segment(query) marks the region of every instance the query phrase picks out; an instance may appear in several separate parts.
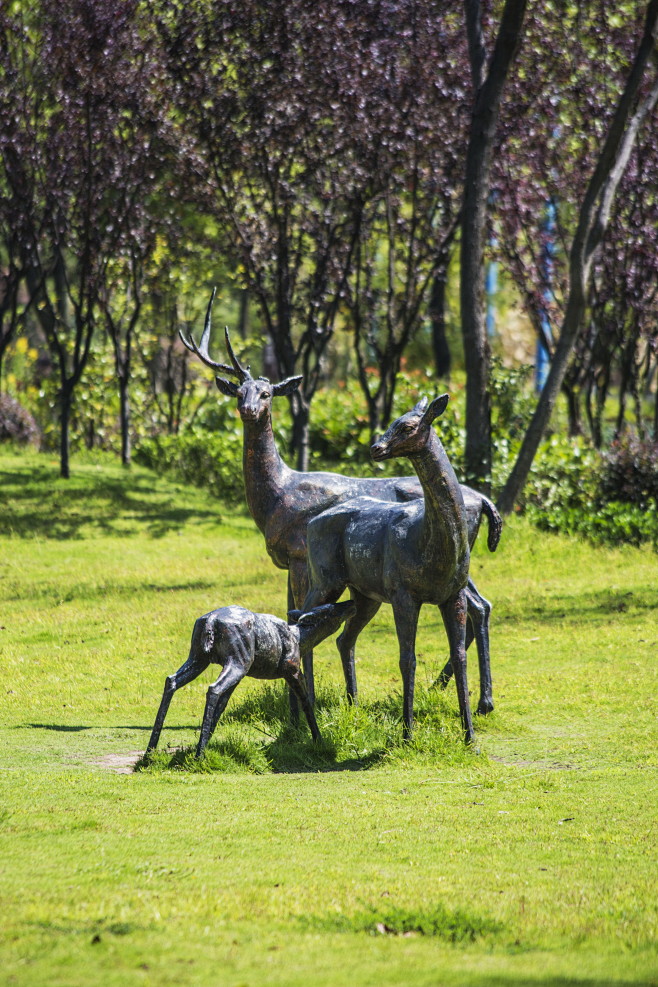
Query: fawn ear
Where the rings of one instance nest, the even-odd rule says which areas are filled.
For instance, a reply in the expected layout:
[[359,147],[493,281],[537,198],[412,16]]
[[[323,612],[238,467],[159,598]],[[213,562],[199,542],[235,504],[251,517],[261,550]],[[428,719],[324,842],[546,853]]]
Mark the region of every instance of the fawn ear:
[[238,393],[238,384],[217,376],[215,379],[216,385],[220,392],[227,396],[236,397]]
[[428,425],[443,413],[449,401],[449,394],[446,393],[434,399],[429,405],[423,416],[424,424]]
[[294,376],[286,379],[274,385],[273,386],[272,392],[274,396],[290,395],[298,388],[303,378],[302,376]]
[[290,624],[297,624],[300,618],[303,614],[303,611],[299,610],[289,610],[287,615]]

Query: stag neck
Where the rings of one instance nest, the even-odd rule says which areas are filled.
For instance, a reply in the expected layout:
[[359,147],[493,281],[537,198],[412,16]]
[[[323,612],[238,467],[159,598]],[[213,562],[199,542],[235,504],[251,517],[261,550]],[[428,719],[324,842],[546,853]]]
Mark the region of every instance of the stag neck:
[[279,496],[288,474],[292,472],[282,459],[277,448],[273,434],[271,418],[268,412],[258,421],[243,421],[243,473],[247,503],[251,514],[260,529],[263,530],[269,515]]

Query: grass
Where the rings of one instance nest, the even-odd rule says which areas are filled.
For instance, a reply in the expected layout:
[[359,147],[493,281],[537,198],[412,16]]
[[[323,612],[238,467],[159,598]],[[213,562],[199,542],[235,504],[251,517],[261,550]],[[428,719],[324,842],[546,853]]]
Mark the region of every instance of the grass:
[[[200,766],[190,762],[211,672],[175,695],[154,761],[133,772],[124,766],[144,751],[166,675],[183,663],[195,616],[229,601],[282,615],[286,574],[273,568],[251,521],[241,509],[135,469],[75,464],[72,481],[59,481],[55,463],[36,455],[1,455],[0,469],[0,985],[255,985],[620,984],[658,984],[656,865],[658,561],[650,550],[604,549],[534,531],[511,518],[497,554],[479,548],[472,563],[475,580],[494,604],[492,640],[496,713],[476,722],[477,748],[469,751],[460,741],[455,693],[430,688],[446,654],[438,615],[426,609],[419,634],[417,729],[413,745],[402,744],[396,645],[390,614],[384,607],[359,643],[360,707],[346,706],[334,645],[326,641],[317,653],[321,746],[288,725],[285,693],[277,684],[241,683]],[[477,691],[476,662],[471,661],[471,687]]]

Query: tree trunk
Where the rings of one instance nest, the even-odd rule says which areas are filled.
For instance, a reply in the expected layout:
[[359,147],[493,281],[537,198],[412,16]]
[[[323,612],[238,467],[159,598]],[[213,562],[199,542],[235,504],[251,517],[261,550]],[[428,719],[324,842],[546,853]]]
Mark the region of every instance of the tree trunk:
[[551,416],[586,309],[586,290],[594,257],[608,225],[612,204],[642,123],[652,111],[658,100],[658,81],[654,80],[652,89],[634,110],[647,62],[651,59],[655,46],[658,21],[658,0],[651,0],[648,6],[644,34],[625,87],[619,99],[605,142],[591,178],[580,211],[577,228],[570,254],[570,287],[561,332],[547,380],[518,454],[517,460],[498,501],[497,507],[504,515],[510,512],[525,483],[535,455]]
[[447,271],[443,269],[435,275],[432,284],[429,311],[432,333],[432,343],[436,374],[437,378],[443,378],[449,380],[451,368],[451,355],[446,336],[446,327],[445,310],[447,279]]
[[569,426],[568,426],[570,437],[582,436],[582,428],[580,408],[580,396],[577,387],[569,384],[565,383],[562,388],[567,398],[568,416]]
[[72,389],[66,384],[62,386],[61,395],[60,422],[60,476],[65,479],[70,479],[70,420],[72,401]]
[[296,457],[296,469],[303,472],[308,471],[309,459],[309,432],[310,408],[304,399],[298,399],[291,404],[292,409],[293,421],[291,448]]
[[120,374],[119,379],[120,415],[121,447],[121,461],[124,466],[129,466],[131,459],[130,418],[130,408],[129,385],[128,377]]
[[466,17],[472,73],[475,95],[466,159],[461,245],[460,303],[466,374],[466,437],[465,460],[466,482],[488,493],[490,489],[491,463],[491,410],[489,392],[489,375],[490,353],[486,331],[484,301],[485,276],[484,255],[489,184],[493,149],[503,89],[510,66],[520,43],[527,0],[507,0],[488,72],[483,78],[485,58],[482,34],[480,3],[475,0],[465,0]]

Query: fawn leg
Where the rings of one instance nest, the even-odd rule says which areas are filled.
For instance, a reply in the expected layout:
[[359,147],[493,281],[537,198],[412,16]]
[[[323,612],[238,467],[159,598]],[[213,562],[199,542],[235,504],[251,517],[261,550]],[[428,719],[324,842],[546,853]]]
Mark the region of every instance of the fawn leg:
[[321,741],[321,736],[314,713],[313,707],[309,699],[306,686],[303,675],[299,668],[289,667],[283,671],[284,677],[291,690],[297,697],[307,719],[310,730],[314,741]]
[[401,597],[392,602],[400,654],[399,662],[403,683],[403,738],[408,741],[411,737],[413,726],[413,706],[416,664],[415,643],[419,611],[420,607],[414,600],[408,597]]
[[342,662],[348,700],[352,703],[356,703],[357,693],[357,687],[355,669],[355,643],[360,633],[375,615],[381,604],[366,597],[355,589],[351,588],[351,597],[357,607],[356,613],[347,619],[343,631],[337,639],[337,645]]
[[471,715],[467,681],[465,639],[466,619],[466,593],[464,589],[441,605],[440,609],[449,641],[451,661],[456,685],[461,717],[467,743],[471,743],[474,739],[474,733]]
[[234,662],[227,662],[217,680],[208,688],[206,703],[199,741],[196,752],[196,758],[200,758],[215,729],[220,716],[225,708],[232,693],[246,673],[244,668]]
[[172,675],[167,677],[161,702],[146,751],[148,753],[156,748],[159,741],[161,731],[172,698],[177,689],[196,679],[208,666],[211,659],[191,657]]

